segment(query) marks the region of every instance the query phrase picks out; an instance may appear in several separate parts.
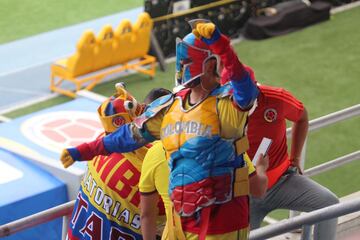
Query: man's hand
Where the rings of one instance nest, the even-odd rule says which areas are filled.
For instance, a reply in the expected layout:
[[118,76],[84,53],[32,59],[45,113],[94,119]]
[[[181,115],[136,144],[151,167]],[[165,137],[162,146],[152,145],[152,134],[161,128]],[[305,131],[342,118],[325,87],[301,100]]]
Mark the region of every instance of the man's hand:
[[60,159],[65,169],[66,168],[67,168],[72,165],[75,161],[68,150],[69,149],[63,149],[62,153],[61,154]]
[[297,169],[299,174],[302,175],[303,175],[303,171],[301,165],[301,159],[299,158],[295,158],[291,159],[291,166],[298,168]]
[[260,155],[257,161],[256,167],[257,171],[261,171],[266,172],[267,168],[268,170],[269,164],[269,159],[268,155],[263,156],[263,154],[260,154]]
[[212,38],[214,33],[216,29],[216,28],[215,24],[211,23],[198,23],[194,29],[192,31],[194,35],[198,38],[199,38],[203,37],[207,39],[211,39]]
[[266,155],[260,154],[259,158],[257,159],[256,170],[256,174],[250,177],[249,181],[250,183],[250,194],[254,197],[259,198],[263,197],[267,190],[268,184],[268,179],[266,173],[267,168],[268,170],[269,163],[269,159],[268,155]]

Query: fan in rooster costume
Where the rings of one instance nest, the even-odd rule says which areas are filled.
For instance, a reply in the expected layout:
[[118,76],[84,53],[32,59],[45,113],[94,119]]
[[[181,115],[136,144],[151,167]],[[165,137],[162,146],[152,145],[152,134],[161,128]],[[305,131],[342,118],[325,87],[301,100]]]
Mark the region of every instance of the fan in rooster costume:
[[[140,224],[140,198],[138,185],[142,163],[149,146],[144,146],[134,151],[125,153],[114,153],[107,156],[97,156],[87,163],[88,169],[83,178],[68,228],[68,240],[93,239],[99,240],[104,239],[142,239]],[[132,122],[135,118],[143,112],[144,105],[138,103],[134,97],[124,88],[123,84],[116,84],[116,93],[101,104],[98,109],[98,114],[105,131],[100,138],[115,131],[124,124]],[[159,225],[165,221],[165,212],[161,200],[158,205]]]

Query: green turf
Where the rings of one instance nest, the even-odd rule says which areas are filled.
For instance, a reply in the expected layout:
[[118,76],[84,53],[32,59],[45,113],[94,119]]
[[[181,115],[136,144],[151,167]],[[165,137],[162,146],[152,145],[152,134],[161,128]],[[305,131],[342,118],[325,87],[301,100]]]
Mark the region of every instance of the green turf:
[[104,1],[94,0],[82,0],[78,1],[70,0],[0,0],[0,27],[1,31],[0,38],[0,44],[51,30],[101,17],[137,7],[143,6],[144,0],[108,0]]
[[[359,103],[360,99],[359,91],[360,87],[360,69],[358,65],[360,61],[360,32],[356,23],[360,22],[360,7],[335,15],[331,20],[288,35],[260,41],[244,41],[234,46],[242,61],[253,67],[259,82],[276,86],[281,86],[287,88],[296,96],[303,101],[309,113],[310,120]],[[360,124],[360,118],[358,117],[325,128],[319,131],[310,132],[307,147],[307,155],[306,168],[316,165],[354,151],[359,150]],[[106,95],[112,95],[115,82],[124,81],[129,89],[140,101],[152,87],[161,87],[172,88],[174,81],[174,64],[168,64],[166,72],[157,71],[155,79],[139,74],[132,75],[99,85],[95,88],[96,92]],[[360,190],[359,161],[313,178],[332,190],[340,197]],[[285,217],[285,211],[277,211],[273,216],[278,217]],[[7,117],[13,117],[24,112],[21,111],[12,115],[8,113]],[[39,109],[39,105],[28,111],[29,112]],[[58,97],[57,101],[64,101]]]

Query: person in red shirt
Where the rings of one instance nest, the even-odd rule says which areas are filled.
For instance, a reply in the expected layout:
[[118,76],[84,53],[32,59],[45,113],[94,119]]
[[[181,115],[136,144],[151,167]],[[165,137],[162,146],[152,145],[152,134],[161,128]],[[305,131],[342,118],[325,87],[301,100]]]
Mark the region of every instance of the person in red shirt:
[[[288,169],[291,166],[296,167],[302,175],[302,170],[300,164],[300,157],[301,153],[307,133],[308,127],[308,118],[306,110],[301,102],[284,89],[269,86],[259,85],[260,94],[257,99],[257,107],[250,117],[248,125],[248,136],[250,140],[250,146],[248,153],[251,158],[253,157],[263,137],[266,137],[272,139],[272,143],[268,152],[271,159],[269,163],[269,167],[267,173],[269,179],[268,188],[269,189],[275,184]],[[293,134],[292,151],[289,158],[288,151],[286,133],[286,120],[294,122],[293,129],[295,131]]]
[[[257,100],[257,106],[249,118],[247,135],[249,139],[250,147],[248,151],[250,158],[253,158],[258,147],[263,137],[272,138],[272,143],[268,152],[269,158],[269,166],[267,171],[268,181],[268,190],[263,198],[251,197],[250,218],[251,229],[259,228],[262,221],[267,214],[276,209],[285,209],[308,212],[338,203],[338,198],[330,191],[309,178],[302,175],[303,171],[300,161],[301,154],[308,131],[308,115],[303,103],[294,97],[291,93],[284,89],[270,86],[258,85],[259,93]],[[315,225],[314,234],[314,239],[325,239],[330,240],[335,239],[337,222],[337,219],[331,219]],[[293,122],[292,127],[291,148],[289,156],[286,135],[286,120]],[[255,82],[255,78],[254,74],[250,74],[254,80]],[[248,70],[252,71],[248,66]]]

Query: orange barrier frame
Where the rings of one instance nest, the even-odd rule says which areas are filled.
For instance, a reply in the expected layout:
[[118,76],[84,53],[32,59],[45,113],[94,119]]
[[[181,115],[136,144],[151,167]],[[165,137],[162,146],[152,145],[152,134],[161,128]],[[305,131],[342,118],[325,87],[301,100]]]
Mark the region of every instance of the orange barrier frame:
[[[87,90],[91,90],[107,76],[124,71],[129,70],[133,70],[148,75],[152,78],[155,76],[156,58],[150,55],[146,55],[141,58],[136,59],[126,63],[108,67],[91,72],[84,75],[73,77],[69,71],[68,71],[65,66],[55,63],[51,65],[51,73],[50,90],[67,96],[72,98],[76,98],[76,92],[83,89]],[[70,82],[75,85],[75,92],[61,87],[65,81]]]

